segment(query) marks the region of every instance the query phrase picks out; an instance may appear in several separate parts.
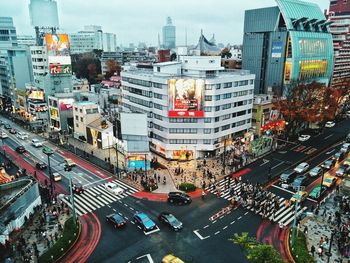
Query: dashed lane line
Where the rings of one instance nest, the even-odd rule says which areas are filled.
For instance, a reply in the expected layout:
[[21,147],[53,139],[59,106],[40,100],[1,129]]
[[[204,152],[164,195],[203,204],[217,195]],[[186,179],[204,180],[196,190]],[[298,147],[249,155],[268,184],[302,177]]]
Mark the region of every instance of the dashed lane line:
[[226,227],[223,227],[223,230],[227,229],[228,226],[224,226]]
[[218,231],[213,234],[216,235],[220,233],[220,231]]
[[231,225],[235,223],[235,221],[233,221],[229,224]]
[[209,225],[207,225],[203,227],[205,229],[209,227]]
[[241,215],[240,218],[239,216],[237,220],[239,220],[243,217]]
[[212,224],[216,223],[217,221],[218,220],[214,220],[213,222],[212,220]]

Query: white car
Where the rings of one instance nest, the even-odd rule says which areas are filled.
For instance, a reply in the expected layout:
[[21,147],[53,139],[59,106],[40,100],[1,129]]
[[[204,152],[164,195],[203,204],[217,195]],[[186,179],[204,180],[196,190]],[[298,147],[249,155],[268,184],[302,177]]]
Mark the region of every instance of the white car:
[[55,172],[52,174],[55,182],[61,181],[62,179],[62,177],[59,173]]
[[342,146],[340,151],[346,153],[350,150],[350,143],[344,143]]
[[0,138],[3,139],[8,138],[8,136],[5,132],[1,132],[0,134]]
[[349,111],[348,110],[346,114],[348,118],[349,116],[350,118],[350,110]]
[[25,140],[29,138],[28,134],[23,132],[17,132],[17,136],[16,134],[17,138],[23,139],[21,140]]
[[123,193],[124,191],[118,184],[109,182],[110,183],[106,183],[105,186],[106,190],[114,194],[119,195]]
[[330,128],[335,126],[335,122],[333,121],[327,121],[325,125],[325,127]]
[[308,170],[309,166],[309,164],[305,162],[301,163],[296,167],[294,169],[295,172],[300,174],[306,172],[304,171]]
[[303,142],[309,140],[311,136],[309,135],[300,135],[298,139],[298,140]]
[[44,146],[43,145],[41,141],[37,139],[32,139],[32,145],[37,148],[40,147]]

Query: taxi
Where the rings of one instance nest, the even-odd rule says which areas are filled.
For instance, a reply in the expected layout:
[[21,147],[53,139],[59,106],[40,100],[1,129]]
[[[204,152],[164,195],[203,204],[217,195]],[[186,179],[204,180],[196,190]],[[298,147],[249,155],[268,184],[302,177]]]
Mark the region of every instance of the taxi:
[[171,254],[166,255],[162,260],[162,263],[184,263],[184,261],[183,261],[179,258]]
[[297,202],[300,203],[302,202],[307,198],[308,194],[307,192],[303,191],[298,191],[298,192],[294,194],[290,200],[293,203]]

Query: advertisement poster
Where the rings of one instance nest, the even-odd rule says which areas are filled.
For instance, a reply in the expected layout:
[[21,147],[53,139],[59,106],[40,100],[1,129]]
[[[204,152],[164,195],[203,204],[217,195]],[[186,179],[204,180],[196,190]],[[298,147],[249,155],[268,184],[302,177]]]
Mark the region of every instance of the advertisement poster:
[[[140,169],[140,168],[144,170],[145,168],[145,157],[141,155],[136,155],[138,156],[129,156],[128,159],[128,168],[132,170],[135,169]],[[150,169],[150,163],[147,159],[146,161],[147,169]]]
[[70,47],[68,35],[66,34],[46,34],[45,38],[46,42],[47,51],[49,56],[69,56],[70,50],[69,52]]
[[62,111],[72,110],[74,101],[74,99],[63,99],[59,101],[60,109]]
[[28,100],[29,99],[34,100],[36,100],[44,101],[44,91],[40,90],[31,90],[27,91]]
[[176,118],[199,118],[204,117],[204,80],[198,79],[197,80],[191,79],[168,79],[169,102],[169,107],[168,116]]
[[286,62],[285,65],[284,80],[285,84],[286,84],[290,83],[291,79],[292,70],[292,66],[291,62]]
[[50,64],[49,66],[50,74],[54,75],[67,74],[72,74],[72,66],[70,65]]
[[280,41],[275,41],[273,42],[272,43],[272,55],[271,53],[272,58],[281,58],[282,54],[282,42]]

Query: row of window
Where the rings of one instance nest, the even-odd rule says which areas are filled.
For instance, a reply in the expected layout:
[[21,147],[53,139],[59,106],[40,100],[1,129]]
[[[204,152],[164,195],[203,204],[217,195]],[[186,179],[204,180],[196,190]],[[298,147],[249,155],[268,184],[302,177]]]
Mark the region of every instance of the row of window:
[[250,80],[246,80],[230,82],[219,84],[209,84],[205,85],[205,89],[208,90],[216,89],[220,89],[221,87],[226,88],[242,86],[250,85],[254,84],[254,80],[252,79]]
[[170,139],[169,142],[171,144],[197,144],[197,140],[193,139]]
[[143,86],[150,87],[152,86],[152,82],[138,79],[123,77],[122,80],[125,81],[126,81],[132,84]]
[[125,98],[129,100],[131,102],[147,107],[151,108],[153,107],[153,103],[148,101],[147,101],[137,98],[130,96],[125,96]]
[[[231,96],[236,97],[245,96],[249,94],[253,94],[253,90],[245,90],[243,91],[235,92],[231,93],[227,93],[220,95],[215,95],[215,100],[217,101],[221,99],[229,99],[233,97]],[[211,101],[213,100],[213,96],[207,95],[205,97],[205,101]]]
[[198,129],[194,128],[170,128],[169,131],[169,133],[174,134],[194,134],[198,133]]

